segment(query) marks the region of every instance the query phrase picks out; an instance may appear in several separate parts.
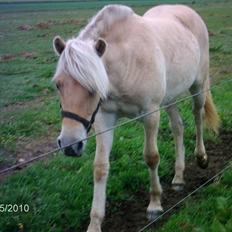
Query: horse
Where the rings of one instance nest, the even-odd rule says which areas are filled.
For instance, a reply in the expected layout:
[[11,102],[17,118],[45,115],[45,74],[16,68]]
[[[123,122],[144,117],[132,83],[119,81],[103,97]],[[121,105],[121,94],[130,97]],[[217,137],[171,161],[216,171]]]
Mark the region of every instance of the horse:
[[142,16],[138,15],[129,7],[121,5],[108,5],[99,11],[79,33],[76,37],[70,39],[65,42],[59,35],[53,39],[53,47],[59,57],[57,67],[53,79],[57,87],[60,96],[62,119],[62,128],[57,141],[59,147],[63,149],[65,155],[80,156],[86,147],[86,137],[92,125],[96,134],[96,150],[94,162],[94,191],[88,232],[100,232],[105,213],[106,184],[110,166],[109,160],[113,139],[113,129],[104,133],[98,133],[114,126],[120,117],[134,117],[147,112],[157,111],[141,120],[144,126],[145,141],[144,146],[144,158],[150,172],[150,202],[147,209],[147,217],[151,220],[163,211],[161,200],[162,188],[159,180],[158,169],[160,158],[157,145],[157,139],[160,117],[159,107],[169,104],[166,108],[169,118],[172,131],[174,137],[176,158],[175,165],[175,174],[171,184],[175,190],[182,190],[184,183],[184,173],[185,165],[183,137],[184,126],[176,104],[177,97],[188,90],[193,96],[193,104],[192,111],[195,119],[196,129],[196,145],[194,153],[198,164],[201,168],[207,168],[208,160],[203,139],[203,124],[204,120],[213,131],[217,132],[219,127],[219,117],[210,91],[209,66],[209,47],[207,27],[199,15],[189,7],[182,5],[162,5],[151,8]]

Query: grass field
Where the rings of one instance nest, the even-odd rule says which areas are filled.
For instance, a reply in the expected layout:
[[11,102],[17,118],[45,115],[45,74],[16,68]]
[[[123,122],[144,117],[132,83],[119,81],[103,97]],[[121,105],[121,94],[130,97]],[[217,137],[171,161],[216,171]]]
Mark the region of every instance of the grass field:
[[[154,1],[150,0],[139,1],[137,0],[125,0],[117,1],[113,0],[109,1],[104,0],[80,1],[60,1],[62,0],[54,1],[21,1],[17,2],[12,0],[10,5],[5,3],[4,0],[2,0],[3,2],[0,1],[1,11],[9,12],[16,11],[14,12],[23,11],[25,12],[30,11],[43,11],[60,10],[81,9],[93,9],[100,8],[107,4],[123,4],[131,6],[148,6],[154,4]],[[166,2],[173,3],[177,2],[174,0],[157,0],[155,4],[160,4]],[[180,3],[192,2],[190,0],[179,0],[179,4]]]
[[[52,48],[52,38],[58,34],[66,38],[72,37],[85,25],[89,17],[96,13],[100,6],[108,1],[99,1],[93,4],[85,3],[85,7],[74,7],[63,2],[56,10],[38,4],[32,5],[28,8],[22,5],[12,5],[12,8],[0,7],[0,57],[0,168],[16,163],[21,158],[26,159],[34,155],[35,151],[44,151],[51,148],[49,144],[55,140],[60,128],[59,101],[51,81],[57,60]],[[30,208],[29,213],[0,213],[0,231],[8,232],[19,231],[19,223],[23,224],[26,231],[81,231],[88,218],[91,202],[93,185],[92,176],[92,164],[95,148],[95,140],[91,139],[82,158],[78,159],[68,158],[59,153],[48,159],[39,162],[1,181],[0,194],[0,204],[29,204]],[[111,168],[107,192],[109,208],[112,213],[117,211],[119,201],[139,201],[138,193],[142,190],[148,192],[149,182],[147,168],[142,158],[143,142],[143,130],[141,124],[135,123],[116,130],[113,150],[111,156]],[[232,173],[231,169],[224,174],[221,181],[209,187],[200,194],[197,200],[189,200],[181,211],[171,219],[160,231],[171,231],[179,229],[179,231],[231,231]],[[217,3],[213,1],[198,1],[192,6],[202,15],[208,26],[210,33],[211,74],[214,84],[232,78],[232,4],[228,1],[221,1]],[[161,156],[160,173],[162,182],[171,183],[174,158],[174,148],[166,114],[162,111],[162,117],[159,141],[159,148]],[[232,124],[232,82],[213,89],[213,95],[221,117],[223,130],[231,132]],[[194,138],[193,119],[191,113],[191,102],[187,101],[180,106],[186,128],[185,136],[186,156],[192,155],[194,148]],[[135,11],[141,14],[149,8],[143,1],[139,1],[122,1],[134,6]],[[206,139],[221,142],[210,134],[206,134]]]
[[[159,231],[161,232],[172,231],[183,232],[181,231],[190,232],[195,231],[204,232],[208,231],[213,232],[221,232],[232,231],[232,193],[231,189],[232,185],[232,169],[228,170],[230,171],[226,171],[222,177],[206,188],[202,192],[201,190],[200,198],[188,200],[185,204],[185,207],[178,213],[173,215],[163,227]],[[145,230],[148,232],[156,231],[158,230]]]

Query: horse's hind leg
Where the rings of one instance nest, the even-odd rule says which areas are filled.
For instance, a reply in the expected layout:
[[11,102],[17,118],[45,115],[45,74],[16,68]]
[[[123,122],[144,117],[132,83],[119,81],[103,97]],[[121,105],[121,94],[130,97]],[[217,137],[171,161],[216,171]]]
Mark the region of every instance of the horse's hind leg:
[[208,164],[208,158],[205,149],[203,138],[203,118],[204,114],[205,96],[205,92],[204,94],[203,89],[200,85],[194,84],[196,85],[192,86],[190,90],[191,94],[195,94],[197,95],[193,96],[193,112],[195,120],[196,128],[196,140],[195,157],[196,155],[198,165],[202,168],[207,168]]
[[174,178],[172,182],[173,189],[177,191],[182,190],[184,185],[184,175],[183,177],[185,166],[185,150],[183,142],[183,138],[184,128],[182,120],[177,107],[176,105],[169,106],[166,110],[169,116],[170,121],[175,143],[176,156],[175,169],[175,174]]
[[147,216],[149,220],[151,220],[155,218],[159,213],[163,211],[160,200],[162,191],[162,188],[159,181],[158,170],[159,160],[159,156],[157,146],[157,138],[159,123],[160,114],[161,113],[157,112],[145,118],[144,119],[145,140],[144,153],[144,157],[147,164],[149,168],[150,176],[150,201],[149,205],[147,209]]

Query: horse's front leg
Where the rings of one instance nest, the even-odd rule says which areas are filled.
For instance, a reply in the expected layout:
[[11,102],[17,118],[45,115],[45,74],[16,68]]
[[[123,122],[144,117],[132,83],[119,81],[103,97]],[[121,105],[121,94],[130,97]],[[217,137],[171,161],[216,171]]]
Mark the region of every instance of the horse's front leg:
[[149,168],[150,176],[150,201],[149,205],[147,209],[147,216],[149,220],[153,220],[157,215],[158,214],[163,211],[161,204],[161,200],[160,202],[162,191],[162,187],[161,187],[158,174],[159,156],[157,145],[157,138],[159,123],[160,116],[160,112],[157,112],[149,116],[144,119],[145,140],[144,153],[144,157],[147,164]]
[[[97,144],[96,145],[96,151],[94,163],[94,193],[91,212],[90,216],[91,220],[88,228],[88,232],[101,232],[101,224],[103,220],[105,213],[106,186],[107,179],[109,170],[109,155],[111,151],[113,139],[113,131],[109,131],[109,132],[97,135],[96,140]],[[96,120],[94,125],[96,134],[97,133],[111,127],[115,124],[115,115],[106,113],[99,112],[97,115]]]

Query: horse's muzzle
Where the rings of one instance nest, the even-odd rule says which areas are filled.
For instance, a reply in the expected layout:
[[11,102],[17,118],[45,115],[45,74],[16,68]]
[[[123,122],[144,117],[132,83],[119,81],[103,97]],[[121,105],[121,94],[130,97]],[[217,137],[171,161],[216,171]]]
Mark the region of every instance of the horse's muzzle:
[[[84,143],[83,142],[79,142],[77,143],[67,147],[63,148],[64,153],[66,156],[79,157],[81,156],[83,151],[84,145]],[[61,145],[58,140],[59,147],[62,148],[60,145]]]
[[76,150],[72,148],[72,146],[68,147],[64,149],[64,153],[66,156],[79,157],[81,156],[81,153],[74,151]]

